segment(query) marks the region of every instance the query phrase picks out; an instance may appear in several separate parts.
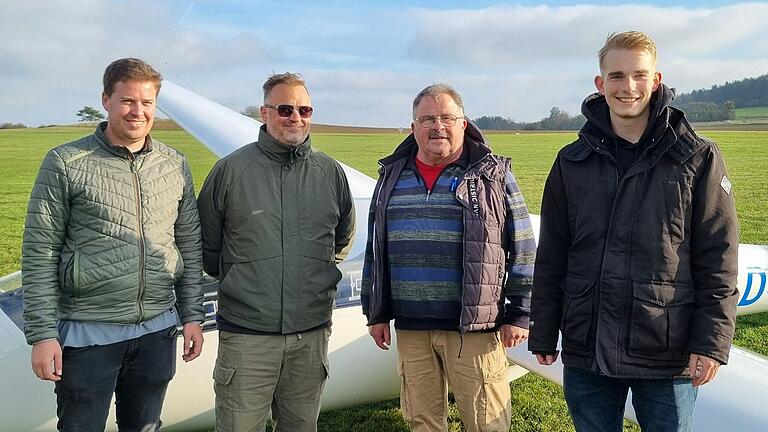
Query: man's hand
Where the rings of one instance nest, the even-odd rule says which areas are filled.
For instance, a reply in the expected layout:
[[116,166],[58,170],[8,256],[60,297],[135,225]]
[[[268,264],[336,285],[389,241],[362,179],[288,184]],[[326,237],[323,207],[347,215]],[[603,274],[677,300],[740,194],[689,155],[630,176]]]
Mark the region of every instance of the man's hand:
[[689,369],[692,379],[692,386],[697,387],[713,381],[718,370],[720,363],[713,359],[702,355],[691,353],[689,361]]
[[369,326],[369,333],[372,337],[378,347],[384,350],[388,350],[390,346],[391,342],[391,334],[389,321],[385,323],[376,324]]
[[559,351],[555,351],[554,354],[535,354],[536,357],[539,364],[547,366],[552,365],[557,360],[559,353]]
[[500,330],[504,346],[508,348],[515,347],[520,344],[527,339],[529,334],[529,330],[527,329],[512,325],[504,324],[506,325],[502,325]]
[[42,380],[57,381],[61,380],[62,370],[62,349],[57,339],[51,339],[34,344],[32,348],[31,361],[32,369],[36,376]]
[[202,350],[203,338],[202,328],[198,322],[190,322],[183,325],[183,340],[184,338],[182,359],[186,362],[192,361],[199,356]]

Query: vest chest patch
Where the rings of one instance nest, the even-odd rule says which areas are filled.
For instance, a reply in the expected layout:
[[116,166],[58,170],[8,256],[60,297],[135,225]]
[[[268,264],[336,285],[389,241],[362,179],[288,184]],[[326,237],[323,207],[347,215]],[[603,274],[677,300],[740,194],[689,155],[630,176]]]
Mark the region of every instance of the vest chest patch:
[[477,186],[478,178],[473,178],[468,181],[468,200],[472,211],[478,218],[480,214],[480,210]]

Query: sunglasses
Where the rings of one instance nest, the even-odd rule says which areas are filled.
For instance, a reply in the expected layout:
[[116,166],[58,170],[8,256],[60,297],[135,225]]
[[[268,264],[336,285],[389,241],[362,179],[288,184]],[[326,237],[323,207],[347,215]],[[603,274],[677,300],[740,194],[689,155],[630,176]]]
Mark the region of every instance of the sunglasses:
[[296,106],[285,104],[283,104],[276,106],[265,104],[264,107],[275,109],[280,117],[289,117],[293,114],[294,110],[298,110],[298,112],[301,118],[310,118],[313,113],[313,108],[310,106]]

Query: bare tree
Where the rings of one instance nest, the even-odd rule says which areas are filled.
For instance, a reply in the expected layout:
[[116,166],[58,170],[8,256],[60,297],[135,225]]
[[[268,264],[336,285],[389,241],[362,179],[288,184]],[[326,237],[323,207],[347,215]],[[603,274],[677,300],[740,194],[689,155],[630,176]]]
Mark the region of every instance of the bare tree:
[[255,105],[247,105],[240,113],[244,115],[258,120],[261,120],[260,109],[260,107]]

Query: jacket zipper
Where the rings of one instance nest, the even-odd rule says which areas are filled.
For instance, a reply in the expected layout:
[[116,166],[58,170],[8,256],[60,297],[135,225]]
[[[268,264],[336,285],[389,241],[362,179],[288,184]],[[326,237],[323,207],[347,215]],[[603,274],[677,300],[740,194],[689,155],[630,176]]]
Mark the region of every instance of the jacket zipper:
[[145,288],[145,243],[143,227],[143,222],[141,196],[141,191],[138,173],[135,163],[136,159],[132,158],[130,162],[131,171],[133,176],[134,188],[134,194],[136,206],[137,229],[138,237],[139,263],[139,284],[137,298],[137,307],[138,309],[137,324],[141,323],[144,319],[143,299]]
[[[377,219],[374,213],[373,222],[373,242],[372,246],[374,255],[374,263],[381,263],[381,252],[378,250],[379,246],[379,237],[377,229],[378,229],[376,221]],[[378,188],[375,192],[374,197],[376,205],[375,213],[379,211],[381,191],[386,181],[387,171],[385,165],[380,162],[379,163],[383,171],[381,177],[381,181]],[[373,264],[371,271],[372,271],[371,278],[372,282],[371,287],[371,297],[377,288],[378,288],[376,282],[378,276],[377,273],[377,266]],[[369,311],[372,317],[374,315],[373,311]]]

